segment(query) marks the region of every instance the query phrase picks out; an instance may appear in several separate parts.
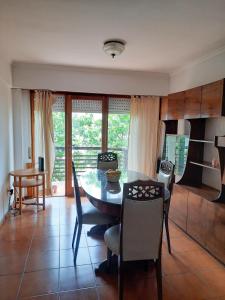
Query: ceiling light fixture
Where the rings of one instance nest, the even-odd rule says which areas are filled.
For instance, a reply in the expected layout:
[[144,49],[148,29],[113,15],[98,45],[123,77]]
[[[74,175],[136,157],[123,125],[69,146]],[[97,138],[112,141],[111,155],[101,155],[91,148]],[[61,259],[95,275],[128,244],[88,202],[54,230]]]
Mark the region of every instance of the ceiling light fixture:
[[106,54],[111,55],[112,58],[115,58],[115,56],[119,55],[124,51],[125,47],[125,41],[119,40],[109,40],[104,42],[103,49]]

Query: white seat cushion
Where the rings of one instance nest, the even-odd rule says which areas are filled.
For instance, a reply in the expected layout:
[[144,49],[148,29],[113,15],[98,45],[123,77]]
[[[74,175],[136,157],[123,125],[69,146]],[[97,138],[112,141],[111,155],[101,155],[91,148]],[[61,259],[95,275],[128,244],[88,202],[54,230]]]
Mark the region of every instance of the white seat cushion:
[[113,217],[108,215],[101,212],[96,208],[92,205],[87,204],[82,206],[82,212],[83,224],[96,224],[101,225],[108,224],[112,224],[114,223],[114,219]]
[[105,234],[104,235],[104,239],[107,246],[112,252],[114,254],[119,255],[120,247],[120,225],[115,225],[106,230]]

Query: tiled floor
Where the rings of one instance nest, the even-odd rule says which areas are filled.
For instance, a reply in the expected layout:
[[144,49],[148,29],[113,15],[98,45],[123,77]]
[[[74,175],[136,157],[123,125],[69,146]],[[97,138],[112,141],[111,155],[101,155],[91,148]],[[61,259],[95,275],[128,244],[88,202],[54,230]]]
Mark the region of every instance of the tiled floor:
[[[106,256],[106,250],[103,241],[99,238],[91,238],[86,235],[88,227],[84,227],[77,259],[77,267],[73,266],[73,252],[71,248],[71,244],[74,222],[75,208],[73,199],[61,197],[48,198],[45,212],[41,211],[37,212],[35,208],[24,208],[22,216],[12,217],[0,228],[0,300],[28,299],[47,300],[71,299],[84,300],[110,300],[117,299],[117,275],[106,275],[97,278],[93,270]],[[197,244],[188,237],[172,223],[170,223],[171,242],[173,255],[168,255],[165,238],[163,242],[162,267],[163,271],[163,292],[165,300],[225,300],[225,268],[213,258]],[[140,268],[135,270],[128,268],[125,285],[125,299],[133,300],[138,299],[145,300],[149,299],[156,300],[156,283],[154,270],[150,268],[148,272]]]

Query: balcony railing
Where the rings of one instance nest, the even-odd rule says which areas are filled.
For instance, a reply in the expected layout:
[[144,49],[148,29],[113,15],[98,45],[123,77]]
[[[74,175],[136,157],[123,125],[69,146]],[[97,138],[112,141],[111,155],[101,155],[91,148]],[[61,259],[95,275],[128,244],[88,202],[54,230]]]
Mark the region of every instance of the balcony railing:
[[[89,169],[93,169],[97,167],[97,154],[101,152],[101,147],[76,147],[72,146],[72,158],[75,163],[75,165],[78,176],[83,172],[87,171]],[[55,162],[53,176],[52,182],[65,181],[65,147],[55,147]],[[127,168],[127,156],[128,152],[127,148],[108,148],[108,151],[112,151],[118,154],[118,158],[119,164],[119,168]]]

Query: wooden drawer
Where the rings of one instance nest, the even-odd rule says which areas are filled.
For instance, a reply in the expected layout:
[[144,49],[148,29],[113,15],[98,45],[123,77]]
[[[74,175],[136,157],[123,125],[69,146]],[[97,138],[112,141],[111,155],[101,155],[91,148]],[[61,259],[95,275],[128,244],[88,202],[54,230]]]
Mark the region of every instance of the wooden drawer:
[[185,97],[184,114],[184,118],[187,119],[200,118],[201,108],[201,87],[196,87],[198,88],[195,88],[185,91]]
[[169,218],[173,221],[185,231],[187,230],[187,207],[188,195],[188,191],[185,189],[176,184],[174,184],[173,193],[172,195],[170,207]]
[[197,195],[191,192],[189,192],[188,199],[188,207],[187,228],[187,233],[189,234],[202,245],[205,246],[206,244],[206,237],[208,228],[207,211],[207,203],[208,201]]

